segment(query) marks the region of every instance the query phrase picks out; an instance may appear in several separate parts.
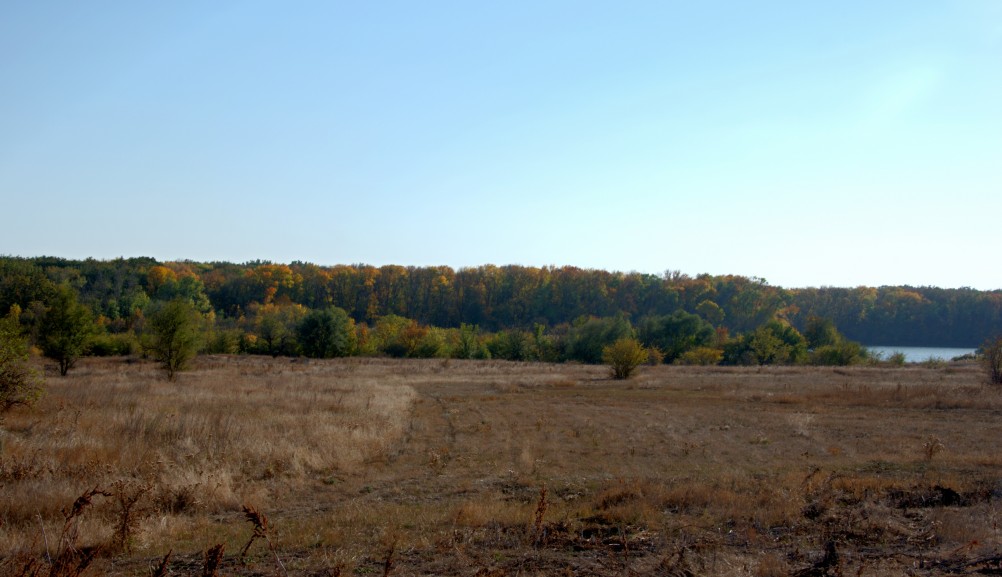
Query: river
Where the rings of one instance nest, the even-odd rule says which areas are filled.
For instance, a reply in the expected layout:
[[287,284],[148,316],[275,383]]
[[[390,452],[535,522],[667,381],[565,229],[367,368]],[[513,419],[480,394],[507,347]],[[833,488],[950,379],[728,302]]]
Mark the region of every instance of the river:
[[929,360],[930,358],[948,361],[956,357],[968,354],[973,354],[976,350],[972,348],[921,347],[883,346],[866,346],[866,348],[874,354],[880,353],[882,359],[886,359],[896,352],[904,353],[906,362],[921,362]]

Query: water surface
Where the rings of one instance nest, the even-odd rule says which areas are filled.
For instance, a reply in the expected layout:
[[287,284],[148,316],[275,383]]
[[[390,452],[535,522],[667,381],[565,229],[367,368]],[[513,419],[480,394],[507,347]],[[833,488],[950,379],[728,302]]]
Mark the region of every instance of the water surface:
[[882,346],[865,346],[868,350],[875,354],[881,354],[881,358],[887,360],[894,352],[900,352],[904,354],[906,362],[924,362],[931,358],[948,361],[956,357],[968,354],[973,354],[976,350],[972,348],[921,347]]

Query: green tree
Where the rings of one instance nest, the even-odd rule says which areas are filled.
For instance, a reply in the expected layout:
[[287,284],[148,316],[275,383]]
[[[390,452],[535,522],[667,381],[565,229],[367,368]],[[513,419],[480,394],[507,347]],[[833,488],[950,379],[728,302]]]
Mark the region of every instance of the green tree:
[[816,316],[812,316],[807,319],[804,332],[804,336],[809,350],[808,360],[810,364],[822,366],[842,366],[861,363],[866,360],[868,354],[865,348],[859,343],[845,338],[838,330],[832,320]]
[[455,358],[462,359],[481,359],[490,358],[490,354],[487,348],[484,344],[478,327],[474,325],[470,325],[463,323],[455,334],[455,343],[452,349],[452,353]]
[[354,352],[357,342],[357,337],[353,320],[349,317],[346,311],[337,307],[328,308],[310,311],[303,319],[297,330],[298,340],[303,353],[308,357],[317,358],[347,357]]
[[531,334],[525,331],[517,329],[511,329],[498,332],[489,341],[487,346],[492,358],[514,361],[524,361],[531,360],[533,339]]
[[56,290],[42,319],[39,336],[41,348],[44,355],[58,363],[60,375],[64,376],[84,352],[89,338],[95,331],[91,311],[85,306],[77,302],[76,292],[68,285],[60,285]]
[[44,271],[29,260],[4,256],[0,261],[0,311],[9,311],[13,305],[18,305],[23,310],[28,309],[32,302],[45,302],[49,300],[55,291],[56,287],[52,281],[47,278]]
[[301,305],[291,304],[281,306],[269,305],[251,307],[255,312],[254,326],[257,338],[255,352],[262,352],[276,357],[280,355],[294,355],[298,346],[296,342],[296,329],[309,311]]
[[664,355],[664,362],[671,364],[679,359],[684,353],[695,348],[711,345],[715,337],[715,332],[712,326],[700,316],[679,310],[670,315],[649,317],[642,320],[638,330],[639,338],[644,345],[657,348]]
[[842,337],[836,328],[834,322],[830,319],[815,316],[811,316],[807,320],[803,334],[807,342],[808,349],[812,350],[822,347],[838,344]]
[[567,336],[567,358],[587,363],[597,364],[602,362],[603,349],[622,338],[634,336],[632,327],[627,319],[623,317],[606,317],[602,318],[591,317],[579,319],[571,328]]
[[437,327],[429,327],[417,343],[413,351],[410,356],[417,358],[446,358],[450,356],[451,350],[448,344],[447,339],[448,331]]
[[42,393],[41,379],[38,373],[30,367],[28,360],[28,340],[23,336],[18,319],[21,310],[15,304],[8,315],[0,320],[0,411],[5,411],[17,405],[31,405]]
[[184,274],[179,277],[170,276],[157,287],[154,295],[156,299],[165,301],[176,300],[185,300],[200,313],[206,313],[212,310],[212,306],[205,292],[205,288],[201,280],[193,274]]
[[186,299],[179,298],[158,305],[146,320],[146,331],[144,335],[144,347],[153,358],[158,361],[166,372],[168,380],[174,381],[178,372],[184,370],[195,357],[201,342],[200,328],[201,318],[194,305]]
[[716,303],[711,300],[703,300],[696,306],[696,312],[704,319],[712,325],[718,326],[723,322],[726,315],[722,308]]
[[420,328],[415,321],[396,315],[391,314],[381,316],[375,323],[372,334],[376,343],[376,349],[395,358],[400,358],[408,356],[416,345],[416,340],[422,336]]
[[790,364],[803,363],[807,358],[806,340],[795,328],[779,320],[771,320],[758,328],[725,344],[723,359],[725,363],[743,365]]
[[630,337],[625,337],[603,348],[602,358],[604,363],[610,365],[614,379],[627,379],[631,377],[636,369],[648,359],[648,352],[637,339]]

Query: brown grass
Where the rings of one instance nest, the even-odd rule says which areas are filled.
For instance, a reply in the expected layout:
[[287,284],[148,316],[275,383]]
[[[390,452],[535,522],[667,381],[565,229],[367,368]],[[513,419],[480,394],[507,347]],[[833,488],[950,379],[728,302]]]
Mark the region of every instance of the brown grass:
[[[174,384],[163,380],[153,365],[121,359],[84,359],[69,377],[48,379],[48,395],[34,410],[16,409],[3,418],[0,443],[0,575],[49,574],[63,542],[91,556],[82,570],[90,574],[489,575],[613,574],[783,575],[841,571],[845,575],[962,574],[990,566],[1002,545],[998,526],[1001,458],[994,447],[1002,432],[1002,394],[979,384],[982,375],[975,365],[893,368],[726,367],[646,366],[632,382],[612,381],[603,367],[500,362],[355,360],[321,361],[207,356]],[[89,501],[74,514],[74,503],[90,493]]]

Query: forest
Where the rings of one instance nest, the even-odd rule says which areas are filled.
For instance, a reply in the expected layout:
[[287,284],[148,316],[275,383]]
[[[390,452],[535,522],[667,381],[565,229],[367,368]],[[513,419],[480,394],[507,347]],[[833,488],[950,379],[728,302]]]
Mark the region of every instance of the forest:
[[[659,275],[563,267],[481,266],[470,268],[349,265],[323,266],[302,262],[162,262],[149,258],[67,260],[53,257],[1,257],[0,262],[0,311],[14,319],[42,350],[50,333],[74,311],[81,333],[80,354],[104,355],[137,353],[143,349],[150,314],[169,302],[183,302],[197,318],[201,352],[321,356],[366,355],[600,362],[602,348],[618,338],[633,335],[661,362],[690,364],[853,363],[866,355],[859,343],[904,346],[976,347],[1002,331],[1002,292],[930,287],[781,288],[755,277],[688,275],[672,270]],[[318,325],[340,331],[340,343],[314,343],[309,331]]]

